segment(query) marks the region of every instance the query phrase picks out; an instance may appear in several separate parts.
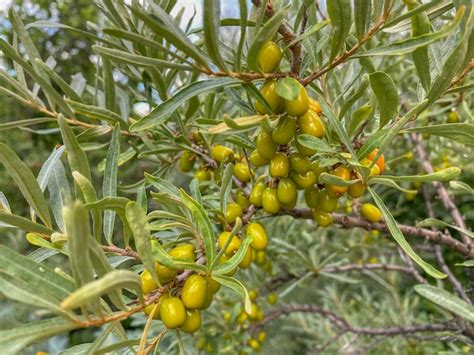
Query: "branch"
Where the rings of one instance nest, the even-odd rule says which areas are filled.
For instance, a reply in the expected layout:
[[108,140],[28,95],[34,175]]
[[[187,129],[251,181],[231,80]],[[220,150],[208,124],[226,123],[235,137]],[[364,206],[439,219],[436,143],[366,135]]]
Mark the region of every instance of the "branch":
[[[449,195],[445,187],[439,182],[433,182],[432,184],[435,188],[440,199],[445,207],[451,215],[455,224],[462,229],[467,229],[464,219],[462,215],[457,207]],[[426,151],[422,145],[419,139],[419,135],[413,133],[410,137],[415,146],[417,152],[420,159],[421,164],[424,170],[428,173],[433,173],[434,170],[429,160],[428,155]],[[471,247],[472,241],[467,235],[463,235],[463,240],[465,244]]]
[[[470,258],[474,258],[474,250],[469,246],[455,239],[448,234],[437,231],[433,231],[429,229],[400,224],[398,226],[404,235],[407,236],[420,237],[431,241],[438,244],[443,244],[451,247],[461,254]],[[351,228],[358,227],[367,230],[378,230],[384,232],[390,232],[387,226],[384,222],[372,223],[362,219],[348,216],[343,214],[333,213],[332,215],[334,223],[340,224],[344,228]],[[282,210],[279,215],[289,215],[295,218],[309,219],[313,219],[312,209],[300,209],[296,208],[292,210]]]
[[[352,264],[329,266],[314,271],[313,277],[318,277],[320,272],[329,273],[340,273],[357,271],[358,272],[362,272],[368,270],[373,270],[392,271],[401,272],[414,275],[411,268],[400,265],[379,263],[377,264]],[[271,279],[263,284],[261,288],[260,294],[266,294],[278,288],[285,283],[295,279],[301,279],[308,271],[297,274],[286,273]]]
[[137,260],[140,260],[139,254],[129,248],[125,248],[125,249],[112,245],[106,245],[108,246],[103,245],[102,248],[105,252],[108,252],[118,254],[122,256],[127,256],[133,258]]
[[302,85],[307,86],[313,81],[320,77],[340,64],[345,62],[354,54],[366,43],[378,32],[385,22],[387,15],[384,15],[374,24],[359,42],[350,49],[351,50],[346,51],[335,58],[329,65],[324,68],[314,72],[302,80]]
[[[291,73],[295,76],[298,76],[299,74],[301,63],[301,42],[297,42],[292,44],[289,48],[292,53]],[[278,31],[287,45],[293,42],[297,37],[288,25],[283,23],[279,26]],[[266,17],[269,18],[273,17],[275,12],[271,1],[268,1],[266,6],[265,13]],[[258,7],[262,6],[260,0],[252,0],[253,4]]]
[[287,304],[271,312],[261,321],[251,326],[250,332],[254,334],[260,329],[275,319],[279,318],[280,316],[289,315],[293,313],[315,313],[322,316],[343,332],[348,332],[355,333],[359,335],[376,336],[385,336],[410,335],[415,333],[426,332],[455,331],[459,329],[455,325],[449,322],[439,323],[406,325],[383,328],[358,327],[350,325],[345,319],[332,312],[311,304]]

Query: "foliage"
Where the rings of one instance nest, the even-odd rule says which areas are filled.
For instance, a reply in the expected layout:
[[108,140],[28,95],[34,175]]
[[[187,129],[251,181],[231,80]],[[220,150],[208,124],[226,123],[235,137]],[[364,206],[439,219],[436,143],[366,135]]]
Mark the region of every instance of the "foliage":
[[[35,350],[58,351],[52,341],[63,333],[59,351],[101,353],[195,352],[248,353],[261,349],[266,353],[423,353],[468,351],[474,342],[472,248],[474,166],[472,162],[474,135],[472,88],[474,8],[469,0],[434,2],[337,0],[328,2],[238,1],[238,16],[223,15],[224,1],[204,0],[201,13],[188,16],[177,1],[105,1],[76,3],[84,21],[69,19],[66,5],[37,4],[57,15],[34,22],[15,6],[9,10],[7,36],[0,39],[0,50],[9,70],[0,72],[0,98],[10,106],[20,105],[22,114],[2,113],[0,220],[0,289],[8,306],[0,331],[0,348],[4,354]],[[37,150],[43,162],[37,174],[22,146],[6,136],[12,132],[48,148],[50,154]],[[66,55],[59,61],[47,50],[46,43],[71,56],[79,42],[85,46],[79,62]]]

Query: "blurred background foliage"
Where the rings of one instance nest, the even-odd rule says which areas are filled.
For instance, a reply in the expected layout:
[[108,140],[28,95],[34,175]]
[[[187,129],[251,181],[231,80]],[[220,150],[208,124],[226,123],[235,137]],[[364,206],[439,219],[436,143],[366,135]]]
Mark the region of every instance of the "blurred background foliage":
[[[412,283],[405,274],[389,272],[384,280],[374,272],[366,272],[356,280],[349,277],[343,283],[324,275],[312,277],[303,284],[283,291],[282,303],[287,299],[300,303],[311,303],[317,299],[319,304],[346,316],[349,322],[355,324],[370,323],[373,327],[415,322],[429,322],[433,306],[413,296]],[[267,224],[269,236],[278,229],[285,230],[285,239],[270,244],[268,255],[283,268],[273,272],[308,270],[307,260],[300,257],[299,250],[307,250],[309,260],[325,260],[337,253],[349,262],[368,263],[399,261],[399,253],[386,236],[357,229],[349,230],[337,229],[317,230],[313,223],[281,216],[279,225]],[[92,53],[91,44],[77,33],[61,29],[30,29],[30,33],[43,59],[53,58],[57,63],[56,72],[67,80],[77,75],[83,76],[88,83],[94,83],[97,72],[97,56]],[[268,326],[267,333],[272,335],[265,347],[265,353],[276,354],[303,353],[311,349],[314,342],[328,340],[328,323],[317,316],[299,314],[290,317],[283,323],[277,321]],[[84,30],[101,21],[101,15],[93,1],[83,0],[50,1],[46,0],[14,0],[13,4],[25,23],[41,20],[51,20]],[[34,132],[29,129],[18,129],[0,133],[0,140],[10,146],[36,173],[55,146],[61,142],[59,130],[52,128]],[[229,292],[222,292],[217,299],[217,304],[206,317],[202,333],[186,339],[191,350],[200,336],[206,336],[210,352],[216,352],[217,343],[221,345],[237,336],[234,325],[225,320],[223,314],[230,313],[234,319],[242,307]],[[441,351],[465,351],[462,346],[453,345],[449,348],[437,339],[421,343],[399,337],[383,338],[383,347],[377,347],[379,339],[365,338],[366,348],[349,343],[344,351],[348,353],[361,353],[366,349],[368,353],[431,354]],[[474,187],[473,150],[441,138],[427,136],[434,160],[433,164],[440,167],[446,164],[463,167],[462,181]],[[422,195],[411,196],[387,189],[383,195],[397,221],[410,224],[415,220],[426,218],[426,209]],[[51,338],[48,342],[29,346],[28,353],[42,350],[53,352],[92,340],[102,331],[98,329],[86,329]],[[387,165],[397,170],[387,172],[399,175],[412,174],[420,168],[408,141],[401,141],[386,155]],[[32,309],[0,298],[0,329],[12,327],[33,318]],[[455,110],[460,113],[461,121],[472,121],[470,114],[474,108],[473,100],[447,102],[445,107],[425,115],[426,123],[443,123],[447,121],[449,112]],[[36,113],[20,106],[9,97],[0,96],[0,122],[10,122],[12,117],[34,117]],[[0,185],[17,213],[21,214],[26,205],[15,197],[18,193],[7,174],[1,173]],[[466,218],[467,225],[474,226],[473,196],[459,195],[457,199]],[[246,285],[259,285],[272,278],[263,269],[239,276]],[[134,316],[124,324],[132,337],[140,337],[145,320],[141,314]],[[120,171],[119,179],[130,183],[142,176],[140,166],[137,162]],[[3,242],[23,252],[29,251],[26,239],[16,237],[15,232],[9,232]],[[0,13],[0,35],[13,41],[11,28],[5,11]],[[98,177],[97,167],[103,157],[103,152],[94,150],[87,153],[94,175]],[[402,70],[404,64],[395,57],[390,70],[395,73]],[[161,348],[175,345],[172,337],[166,337]],[[60,255],[48,261],[59,266],[65,260]],[[466,279],[462,269],[454,269],[460,280]],[[0,65],[8,71],[14,70],[0,58]],[[426,252],[419,252],[424,257],[432,252],[427,243]],[[446,255],[447,261],[456,260],[454,253]],[[223,352],[233,353],[231,348],[219,348]],[[268,306],[263,298],[260,303],[265,310]],[[315,244],[310,241],[315,237],[321,242]],[[183,6],[190,6],[191,1],[183,1]],[[122,85],[132,85],[125,79]],[[410,81],[403,81],[403,85],[410,85]],[[354,344],[358,344],[359,339],[353,339]],[[232,38],[232,31],[225,34]],[[233,11],[230,3],[227,11]],[[183,186],[187,181],[181,180]]]

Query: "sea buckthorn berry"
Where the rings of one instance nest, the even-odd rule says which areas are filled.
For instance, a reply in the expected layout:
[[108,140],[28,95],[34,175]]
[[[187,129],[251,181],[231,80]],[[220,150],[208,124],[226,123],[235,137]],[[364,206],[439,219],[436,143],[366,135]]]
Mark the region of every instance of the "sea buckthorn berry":
[[251,309],[250,313],[247,313],[249,317],[251,320],[255,320],[257,317],[258,312],[259,308],[257,304],[253,302],[251,304]]
[[168,283],[169,282],[175,278],[176,276],[177,271],[176,270],[163,265],[161,263],[157,262],[155,265],[155,269],[159,279],[162,284]]
[[147,294],[157,289],[158,287],[148,270],[145,269],[140,276],[141,282],[141,287],[144,294]]
[[304,195],[306,204],[311,208],[317,208],[318,206],[319,189],[315,187],[311,187],[306,189],[305,190]]
[[[241,243],[240,239],[235,235],[233,235],[231,240],[225,251],[226,254],[231,254],[235,252],[240,247]],[[225,245],[231,234],[231,233],[226,231],[221,233],[218,239],[219,245],[221,249],[225,247]]]
[[272,140],[276,143],[281,145],[285,145],[289,143],[293,138],[295,134],[296,130],[296,122],[294,118],[285,116],[281,118],[278,124],[275,128],[272,133]]
[[284,178],[279,181],[277,189],[277,193],[278,199],[282,204],[290,204],[297,199],[297,190],[295,182],[290,178]]
[[299,153],[292,153],[290,157],[290,166],[296,173],[300,174],[304,174],[309,170],[311,169],[311,163],[309,159],[303,155]]
[[240,324],[244,324],[247,319],[248,321],[248,314],[243,311],[238,315],[237,320],[237,322]]
[[168,254],[175,259],[177,259],[183,261],[194,262],[196,259],[195,248],[193,244],[189,243],[184,243],[171,249]]
[[272,135],[267,132],[262,130],[259,134],[256,141],[256,146],[258,154],[263,158],[268,160],[272,158],[275,154],[277,150],[277,144],[272,140],[271,136]]
[[253,252],[251,247],[249,247],[246,252],[243,259],[242,260],[239,264],[238,266],[243,269],[247,269],[251,264],[253,255]]
[[312,98],[309,98],[309,109],[315,112],[319,115],[321,115],[322,111],[322,109],[319,102],[316,100]]
[[[384,156],[382,153],[378,159],[377,158],[376,164],[379,168],[380,169],[380,173],[383,173],[384,171],[384,167],[385,161]],[[367,156],[368,159],[373,161],[377,154],[379,150],[380,149],[376,148]]]
[[217,293],[220,289],[221,288],[221,284],[213,279],[212,277],[207,277],[206,279],[208,286],[208,290],[210,290],[213,294]]
[[296,137],[296,147],[299,153],[304,156],[306,157],[310,157],[316,154],[316,150],[309,148],[306,147],[302,145],[298,142],[298,137]]
[[250,203],[258,207],[262,207],[262,199],[263,193],[265,189],[265,185],[261,183],[257,183],[252,189],[249,198]]
[[[346,181],[350,180],[350,170],[346,167],[342,165],[340,165],[334,169],[331,173],[331,174],[336,176]],[[343,194],[348,190],[348,186],[327,185],[327,189],[335,195],[339,196]]]
[[267,335],[265,331],[260,331],[257,338],[260,343],[264,342],[267,338]]
[[373,223],[378,222],[382,219],[382,214],[380,210],[374,205],[369,203],[364,203],[361,208],[361,213],[362,217]]
[[180,170],[184,172],[188,172],[191,171],[194,165],[195,161],[195,156],[192,152],[185,150],[182,154],[180,158],[179,163]]
[[250,170],[248,165],[247,162],[239,162],[235,164],[234,169],[234,174],[238,180],[245,183],[249,181],[250,181],[251,177]]
[[264,266],[267,260],[266,254],[264,250],[259,250],[261,251],[257,251],[253,254],[255,255],[255,260],[254,260],[256,264],[260,266]]
[[268,187],[263,191],[262,198],[262,205],[263,209],[266,213],[275,214],[279,213],[280,209],[280,204],[278,198],[277,193],[275,189],[269,188]]
[[256,149],[251,153],[250,157],[250,161],[254,166],[259,167],[263,166],[268,165],[269,161],[269,159],[266,159],[261,156],[260,155]]
[[247,235],[252,237],[252,241],[250,245],[254,250],[258,251],[263,250],[267,247],[268,243],[268,238],[264,228],[261,224],[257,223],[250,223],[247,227],[246,233]]
[[242,207],[236,203],[232,203],[228,204],[227,209],[225,214],[225,218],[226,222],[230,224],[235,222],[237,218],[237,217],[241,217],[243,212]]
[[234,153],[232,149],[228,147],[221,145],[215,145],[211,150],[211,157],[219,163],[223,162],[232,157]]
[[278,297],[276,293],[275,292],[271,292],[273,293],[268,294],[267,298],[267,302],[271,305],[273,305],[277,303]]
[[314,161],[316,162],[311,163],[311,168],[315,175],[317,180],[319,179],[320,174],[327,171],[327,167],[320,167],[318,161]]
[[270,160],[270,164],[269,171],[271,176],[274,177],[285,177],[288,175],[289,171],[289,160],[287,156],[283,153],[279,152],[281,153],[274,154],[276,155]]
[[223,315],[223,319],[226,321],[230,321],[230,320],[232,317],[231,313],[229,312],[224,312]]
[[309,188],[317,182],[316,176],[312,170],[308,170],[305,174],[292,174],[292,178],[299,187],[303,189]]
[[201,325],[201,315],[199,311],[197,310],[193,310],[189,311],[189,309],[187,312],[187,316],[186,320],[182,326],[180,328],[181,331],[192,334],[199,330],[199,329]]
[[325,133],[325,129],[324,125],[318,115],[313,110],[308,110],[304,115],[298,118],[298,127],[301,134],[307,134],[315,137],[320,138],[324,137]]
[[[371,169],[369,175],[371,176],[375,176],[380,175],[380,169],[378,165],[376,164],[374,164]],[[371,159],[365,158],[360,161],[361,165],[368,168],[372,163]]]
[[322,212],[324,211],[314,210],[313,213],[313,217],[317,224],[322,227],[326,227],[332,224],[333,221],[332,216],[330,213]]
[[187,318],[186,310],[182,301],[177,297],[170,297],[162,301],[160,308],[160,313],[163,323],[167,328],[172,329],[178,328],[184,324]]
[[[203,310],[207,309],[212,304],[213,298],[213,293],[208,287],[205,297],[205,301],[203,305],[200,309]],[[232,273],[227,274],[227,276],[231,276],[236,273],[237,268],[235,268],[235,271],[230,272]]]
[[238,191],[235,200],[237,204],[241,206],[242,209],[246,209],[250,207],[251,204],[249,200],[242,191]]
[[264,97],[271,109],[270,111],[259,101],[255,101],[255,108],[257,112],[261,114],[265,114],[278,113],[282,100],[276,92],[277,81],[272,80],[264,83],[260,90],[261,95]]
[[297,198],[295,197],[293,200],[287,203],[281,203],[281,206],[286,209],[289,210],[291,210],[296,207],[297,202]]
[[[366,187],[362,181],[359,181],[349,186],[347,193],[353,198],[358,198],[362,196],[365,191]],[[354,176],[353,178],[355,179],[356,177]]]
[[193,274],[186,280],[183,286],[181,294],[181,299],[184,305],[188,309],[200,309],[204,305],[206,296],[207,289],[208,285],[205,278],[197,274]]
[[258,296],[258,294],[256,290],[251,290],[247,293],[249,293],[249,297],[251,301],[255,301]]
[[448,123],[458,123],[460,120],[459,115],[456,111],[453,111],[449,112],[447,120]]
[[144,313],[148,316],[152,313],[154,307],[157,306],[153,315],[153,319],[161,319],[160,316],[160,308],[159,304],[155,303],[153,303],[147,306],[143,309]]
[[284,110],[291,116],[299,116],[303,115],[308,111],[309,107],[309,102],[308,95],[306,89],[303,85],[299,84],[299,93],[297,98],[293,100],[284,100]]
[[282,56],[282,51],[280,47],[275,43],[271,41],[268,41],[263,44],[258,53],[257,58],[258,64],[263,73],[271,73],[275,71],[278,67]]
[[330,196],[327,190],[322,190],[319,195],[319,208],[324,212],[329,213],[333,212],[337,209],[338,205],[338,203],[337,198],[334,198]]
[[247,343],[249,347],[256,351],[260,351],[260,344],[258,340],[253,338],[250,338]]
[[200,169],[195,172],[194,176],[197,180],[201,182],[206,181],[211,179],[211,176],[208,170]]

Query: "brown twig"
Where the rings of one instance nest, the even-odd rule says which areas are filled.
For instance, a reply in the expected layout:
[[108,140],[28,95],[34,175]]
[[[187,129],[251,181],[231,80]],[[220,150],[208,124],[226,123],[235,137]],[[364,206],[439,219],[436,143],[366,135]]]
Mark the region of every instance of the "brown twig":
[[420,324],[393,326],[384,328],[359,327],[350,325],[345,319],[332,312],[311,304],[287,304],[271,312],[261,321],[251,326],[250,332],[254,334],[260,329],[272,321],[282,316],[294,313],[315,313],[322,316],[343,332],[351,332],[359,335],[376,336],[386,336],[409,335],[422,332],[431,332],[454,331],[459,329],[453,324],[449,322],[440,323]]
[[[442,244],[447,245],[466,257],[474,258],[474,250],[465,244],[447,234],[440,231],[433,231],[429,229],[400,224],[398,226],[404,235],[423,238],[438,244]],[[333,213],[332,215],[334,223],[339,224],[345,228],[351,228],[358,227],[367,230],[378,230],[384,232],[389,232],[387,225],[383,222],[375,223],[371,223],[360,218],[348,216],[343,214]],[[296,218],[309,219],[313,219],[313,214],[311,209],[302,209],[297,208],[290,210],[282,210],[279,215],[289,215]]]
[[140,260],[139,254],[129,248],[125,248],[125,249],[112,245],[106,245],[108,246],[103,245],[102,248],[105,252],[108,252],[118,254],[122,256],[127,256],[133,258],[137,260]]
[[[440,266],[442,270],[447,276],[448,280],[461,298],[465,300],[466,302],[471,303],[471,302],[458,279],[456,278],[447,264],[442,253],[441,247],[439,245],[435,245],[434,248],[436,257]],[[426,186],[422,186],[422,191],[424,198],[429,218],[435,218],[435,214],[433,208],[430,196],[429,195]]]
[[386,19],[386,14],[378,20],[358,42],[350,49],[344,52],[338,56],[328,65],[324,68],[314,72],[305,78],[301,81],[302,85],[306,86],[323,75],[337,66],[345,62],[376,34],[384,24]]

